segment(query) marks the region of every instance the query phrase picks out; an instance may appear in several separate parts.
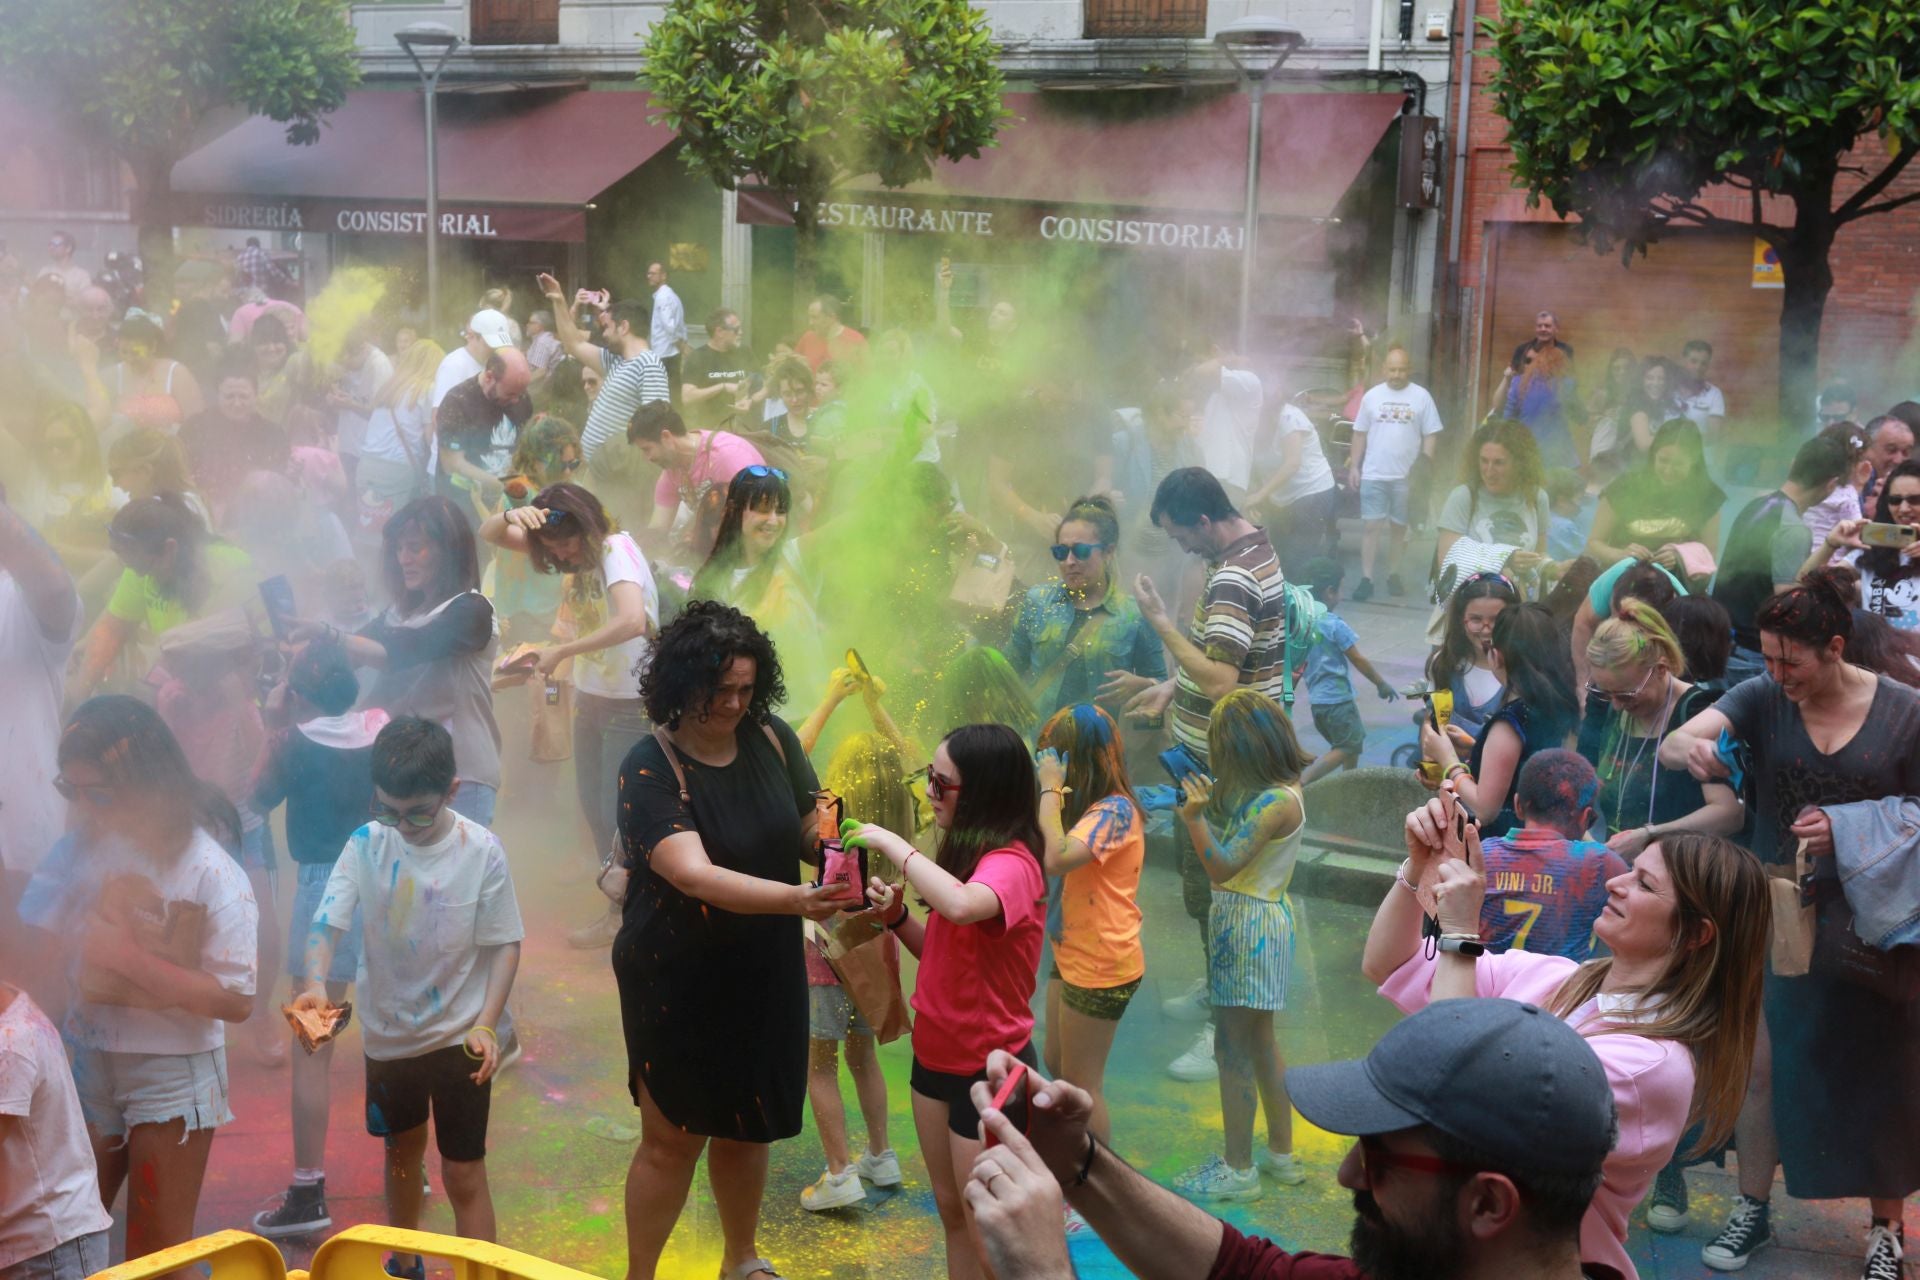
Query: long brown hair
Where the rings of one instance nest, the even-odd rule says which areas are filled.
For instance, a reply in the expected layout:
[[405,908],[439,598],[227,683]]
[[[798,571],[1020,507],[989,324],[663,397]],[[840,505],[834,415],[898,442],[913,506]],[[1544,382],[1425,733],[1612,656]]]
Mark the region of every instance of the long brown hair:
[[1123,741],[1117,725],[1106,711],[1088,702],[1060,708],[1046,723],[1039,734],[1039,747],[1057,750],[1065,759],[1065,783],[1068,793],[1063,797],[1062,822],[1071,829],[1092,805],[1110,796],[1122,796],[1137,807],[1138,801],[1128,777]]
[[[1685,1044],[1694,1058],[1696,1086],[1692,1117],[1704,1128],[1696,1151],[1708,1151],[1727,1140],[1744,1100],[1761,1013],[1762,980],[1771,929],[1771,905],[1765,872],[1752,852],[1722,837],[1692,832],[1663,835],[1657,842],[1674,886],[1677,908],[1673,958],[1658,980],[1640,992],[1648,1019],[1621,1025],[1606,1023],[1591,1027],[1588,1034],[1622,1032]],[[1563,1018],[1598,995],[1614,961],[1610,956],[1587,961],[1563,984],[1551,1001],[1551,1011]]]

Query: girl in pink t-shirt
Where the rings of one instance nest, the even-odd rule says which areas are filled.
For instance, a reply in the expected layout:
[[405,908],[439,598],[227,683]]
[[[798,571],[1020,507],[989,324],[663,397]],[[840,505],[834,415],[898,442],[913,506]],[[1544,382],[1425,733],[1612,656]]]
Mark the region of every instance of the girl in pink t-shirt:
[[928,769],[928,797],[940,835],[937,860],[922,855],[903,837],[876,825],[865,825],[855,837],[900,866],[905,879],[931,910],[924,923],[911,915],[897,893],[877,876],[870,883],[873,908],[921,960],[912,1005],[917,1015],[913,1031],[912,1101],[916,1132],[926,1160],[945,1236],[948,1276],[955,1280],[983,1275],[983,1259],[960,1196],[980,1147],[979,1117],[968,1094],[972,1082],[984,1080],[987,1057],[995,1049],[1009,1051],[1034,1068],[1032,1003],[1044,933],[1045,881],[1035,850],[1043,848],[1034,765],[1026,743],[1007,725],[983,724],[958,728],[940,744]]
[[[1690,832],[1667,835],[1647,847],[1631,869],[1608,882],[1608,901],[1593,929],[1612,954],[1580,964],[1562,957],[1511,951],[1495,956],[1478,955],[1480,914],[1487,887],[1476,828],[1466,827],[1465,860],[1446,854],[1442,834],[1463,810],[1449,786],[1444,794],[1409,815],[1405,829],[1409,855],[1376,915],[1366,944],[1362,972],[1398,1007],[1410,1013],[1437,999],[1474,996],[1511,998],[1549,1009],[1587,1036],[1608,1075],[1618,1113],[1619,1138],[1581,1228],[1581,1261],[1609,1266],[1630,1280],[1638,1275],[1624,1248],[1628,1218],[1692,1122],[1703,1124],[1700,1150],[1712,1149],[1730,1135],[1744,1097],[1761,1005],[1761,982],[1772,919],[1765,873],[1753,854],[1723,838]],[[1442,936],[1431,948],[1422,945],[1422,919],[1435,916]]]

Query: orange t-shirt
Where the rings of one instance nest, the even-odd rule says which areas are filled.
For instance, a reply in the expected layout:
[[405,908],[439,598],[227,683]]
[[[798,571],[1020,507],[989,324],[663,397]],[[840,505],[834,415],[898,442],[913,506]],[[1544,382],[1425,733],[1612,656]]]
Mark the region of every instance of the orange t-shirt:
[[1111,795],[1091,805],[1068,833],[1069,840],[1081,841],[1092,851],[1093,859],[1064,876],[1061,901],[1061,937],[1055,948],[1055,959],[1065,981],[1079,988],[1100,989],[1122,986],[1145,975],[1144,953],[1140,940],[1142,913],[1136,901],[1145,855],[1145,832],[1141,810],[1125,796]]

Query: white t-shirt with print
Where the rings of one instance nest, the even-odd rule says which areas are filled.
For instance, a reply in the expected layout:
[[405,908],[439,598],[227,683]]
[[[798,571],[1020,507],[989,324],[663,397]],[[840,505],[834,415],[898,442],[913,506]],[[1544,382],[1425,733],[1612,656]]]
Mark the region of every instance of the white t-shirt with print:
[[47,638],[34,616],[23,591],[12,575],[0,570],[0,704],[6,711],[0,718],[0,748],[4,748],[5,767],[0,769],[0,868],[31,873],[66,828],[66,805],[52,786],[61,729],[64,669],[85,622],[77,597],[67,636]]
[[[599,573],[574,575],[568,596],[577,635],[586,636],[605,625],[611,613],[607,594],[614,583],[631,582],[641,586],[650,632],[659,627],[659,596],[648,562],[629,534],[616,531],[605,540]],[[573,662],[573,683],[579,691],[601,697],[630,699],[638,696],[638,671],[649,650],[649,639],[638,636],[605,650],[575,655]]]
[[1691,421],[1704,432],[1709,431],[1711,417],[1725,418],[1727,412],[1724,394],[1721,389],[1710,383],[1705,383],[1699,391],[1680,397],[1678,404],[1679,413]]
[[382,1061],[415,1057],[460,1043],[484,1010],[489,962],[486,949],[522,940],[524,931],[504,851],[494,833],[456,813],[447,836],[428,846],[409,845],[396,829],[369,822],[353,834],[335,865],[313,922],[343,930],[351,927],[356,906],[361,909],[362,957],[358,980],[363,999],[357,1005],[367,1057]]
[[58,1032],[46,1016],[23,992],[0,987],[0,1001],[12,1000],[0,1014],[0,1115],[12,1119],[5,1142],[0,1142],[0,1272],[70,1241],[111,1228],[113,1221],[101,1204],[95,1162],[65,1050]]
[[1369,389],[1363,397],[1352,430],[1367,437],[1361,475],[1362,480],[1399,480],[1408,477],[1425,437],[1439,434],[1443,425],[1433,398],[1424,387],[1411,383],[1398,392],[1384,382]]
[[70,1043],[109,1052],[184,1055],[214,1051],[225,1044],[224,1023],[177,1008],[151,1009],[97,1003],[80,998],[78,946],[95,906],[113,881],[131,880],[131,893],[171,903],[195,903],[205,909],[199,969],[211,975],[224,990],[252,996],[256,983],[258,910],[247,877],[235,860],[205,830],[195,830],[185,851],[164,866],[119,840],[82,849],[74,839],[63,839],[44,862],[21,901],[21,918],[75,944],[74,999],[62,1030]]

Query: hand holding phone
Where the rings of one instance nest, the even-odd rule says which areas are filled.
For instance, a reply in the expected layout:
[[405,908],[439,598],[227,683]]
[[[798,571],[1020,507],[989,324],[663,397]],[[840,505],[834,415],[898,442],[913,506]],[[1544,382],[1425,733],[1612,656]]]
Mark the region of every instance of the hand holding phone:
[[[1031,1117],[1030,1101],[1031,1089],[1031,1072],[1025,1063],[1016,1062],[992,1098],[992,1107],[1002,1113],[1022,1135],[1029,1133]],[[999,1145],[998,1140],[989,1128],[982,1126],[983,1145],[990,1148]]]

